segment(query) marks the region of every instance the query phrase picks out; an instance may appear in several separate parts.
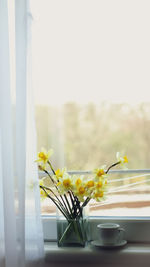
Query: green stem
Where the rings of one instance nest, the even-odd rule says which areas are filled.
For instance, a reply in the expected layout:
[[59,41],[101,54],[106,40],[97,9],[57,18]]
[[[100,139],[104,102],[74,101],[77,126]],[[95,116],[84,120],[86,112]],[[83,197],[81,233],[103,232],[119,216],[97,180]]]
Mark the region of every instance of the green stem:
[[77,205],[79,212],[77,215],[79,216],[80,214],[82,217],[82,207],[80,206],[80,202],[77,197],[75,197]]
[[77,225],[77,221],[79,224],[79,221],[73,220],[72,221],[68,221],[68,223],[69,223],[64,232],[60,240],[59,241],[60,245],[65,239],[66,237],[66,240],[69,240],[69,236],[67,239],[67,235],[74,230],[71,228],[73,227],[77,237],[78,237],[79,241],[79,242],[83,242],[83,238],[81,237],[83,237],[82,233],[82,229],[78,228],[79,226],[80,228],[80,223],[78,227]]
[[70,214],[66,214],[60,207],[57,203],[55,199],[50,196],[45,189],[41,186],[39,187],[42,188],[42,189],[45,193],[47,197],[51,199],[54,203],[64,216],[67,220],[70,219],[68,215]]
[[44,171],[49,177],[55,186],[56,186],[55,183],[56,183],[47,170],[44,169]]
[[[51,176],[48,171],[44,169],[44,171],[49,177],[53,183],[58,193],[59,193],[58,187],[56,185],[54,180]],[[61,200],[62,200],[65,207],[68,213],[69,213],[68,207],[67,206],[62,196],[60,195]],[[49,161],[49,163],[50,163],[50,162]],[[66,197],[65,198],[66,200]]]
[[77,209],[76,208],[75,201],[74,200],[76,199],[73,199],[73,195],[74,196],[72,192],[73,191],[70,191],[68,192],[71,200],[72,205],[74,212],[74,219],[76,217],[76,213]]
[[[62,203],[55,193],[49,188],[44,186],[41,187],[43,188],[50,191],[56,198],[58,200],[59,204],[60,205],[62,205],[60,206],[64,209],[63,210],[69,214],[68,208],[67,208],[65,203],[63,202],[65,204],[65,208]],[[65,209],[66,207],[66,211]],[[60,196],[61,196],[61,195],[60,194]]]
[[56,175],[56,174],[49,160],[48,163],[54,175]]
[[82,208],[86,206],[91,199],[92,198],[87,197],[83,204],[82,203]]
[[69,210],[64,200],[62,195],[60,195],[61,198],[66,209],[69,215]]
[[[58,193],[59,193],[58,187],[56,185],[54,180],[51,176],[48,171],[44,170],[45,172],[49,177],[53,183]],[[66,209],[68,210],[68,209],[66,205],[62,196],[60,195],[61,198],[63,202]],[[69,212],[70,211],[68,211],[68,212]]]
[[66,195],[64,193],[64,197],[68,206],[70,213],[70,214],[72,217],[73,219],[73,215],[72,210],[70,206],[69,202]]
[[119,164],[120,164],[120,160],[119,162],[113,164],[107,169],[106,174],[110,171],[109,170]]

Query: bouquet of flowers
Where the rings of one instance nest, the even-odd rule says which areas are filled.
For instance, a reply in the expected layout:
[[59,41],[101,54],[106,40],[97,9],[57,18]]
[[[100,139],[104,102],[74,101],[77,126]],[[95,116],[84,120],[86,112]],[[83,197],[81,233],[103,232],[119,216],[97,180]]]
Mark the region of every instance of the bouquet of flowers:
[[90,178],[83,175],[71,175],[68,173],[66,168],[54,170],[50,159],[53,153],[51,148],[48,152],[43,148],[38,154],[37,160],[39,169],[43,171],[47,175],[39,180],[41,199],[48,198],[56,205],[58,209],[63,215],[66,219],[67,224],[63,230],[58,241],[58,245],[71,244],[71,241],[74,239],[73,243],[83,246],[85,245],[86,235],[84,224],[83,209],[88,203],[92,198],[98,202],[105,200],[108,186],[108,173],[110,169],[120,164],[122,165],[128,162],[128,160],[126,156],[121,157],[119,152],[116,153],[117,161],[108,167],[106,169],[106,164],[100,167],[93,170],[93,174]]

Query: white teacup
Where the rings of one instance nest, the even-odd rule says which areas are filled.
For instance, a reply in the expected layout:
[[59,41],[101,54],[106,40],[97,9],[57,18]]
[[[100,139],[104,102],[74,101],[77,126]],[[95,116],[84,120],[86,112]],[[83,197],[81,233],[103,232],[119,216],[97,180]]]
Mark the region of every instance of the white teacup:
[[112,245],[120,243],[123,239],[124,234],[124,230],[122,227],[121,229],[119,224],[111,223],[103,223],[105,224],[101,224],[97,225],[99,233],[99,240],[103,243],[101,244],[108,245]]

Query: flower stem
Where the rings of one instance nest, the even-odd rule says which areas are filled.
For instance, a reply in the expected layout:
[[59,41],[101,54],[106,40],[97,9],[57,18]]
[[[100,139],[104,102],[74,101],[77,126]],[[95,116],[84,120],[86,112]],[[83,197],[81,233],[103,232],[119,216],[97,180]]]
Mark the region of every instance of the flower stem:
[[[69,211],[70,209],[71,214],[72,213],[69,203],[67,199],[66,195],[64,195],[66,201],[68,205],[68,208],[64,200],[62,195],[60,195],[60,197],[68,213],[69,213]],[[54,180],[51,176],[48,171],[44,169],[44,171],[49,177],[53,183],[58,193],[59,193],[58,187],[56,185]],[[54,174],[55,174],[55,172],[52,167],[51,165],[51,168],[52,169]],[[50,165],[52,164],[49,162],[48,162]],[[69,210],[68,209],[69,206]]]
[[[51,192],[55,197],[59,203],[59,205],[61,205],[62,208],[63,208],[63,210],[69,214],[69,212],[67,207],[64,201],[63,201],[63,203],[60,201],[60,199],[57,197],[57,195],[49,188],[48,187],[42,186],[42,190],[43,188]],[[62,205],[65,204],[64,206]],[[61,198],[62,200],[64,200]],[[65,207],[64,207],[65,206]],[[65,210],[66,209],[66,210]]]
[[66,214],[59,205],[58,205],[56,200],[50,196],[44,188],[45,187],[41,186],[40,187],[45,193],[47,197],[51,199],[54,203],[64,216],[68,221],[70,219],[69,214]]
[[109,170],[119,164],[120,164],[120,160],[119,162],[113,164],[107,169],[106,174],[110,171]]
[[54,175],[56,175],[56,174],[49,160],[48,163]]
[[73,219],[73,215],[72,210],[70,206],[70,204],[68,200],[66,195],[64,193],[64,197],[68,206],[70,213],[70,214],[72,217]]
[[71,200],[72,205],[74,212],[74,218],[75,218],[77,214],[76,215],[77,208],[75,204],[75,198],[73,199],[74,196],[72,191],[70,191],[68,192]]
[[55,186],[55,181],[54,180],[47,170],[44,169],[44,171],[49,177]]
[[76,240],[77,243],[82,243],[84,242],[83,237],[81,226],[79,220],[77,220],[77,221],[73,219],[74,220],[68,220],[68,224],[64,232],[59,241],[60,246],[62,242],[63,244],[63,241],[65,245],[65,243],[69,243],[70,241],[70,237],[69,239],[70,233],[73,233],[74,232],[76,236],[77,239]]
[[82,203],[82,208],[86,206],[91,199],[92,198],[87,197],[83,204]]
[[69,210],[64,200],[62,195],[60,195],[61,198],[66,209],[69,215]]

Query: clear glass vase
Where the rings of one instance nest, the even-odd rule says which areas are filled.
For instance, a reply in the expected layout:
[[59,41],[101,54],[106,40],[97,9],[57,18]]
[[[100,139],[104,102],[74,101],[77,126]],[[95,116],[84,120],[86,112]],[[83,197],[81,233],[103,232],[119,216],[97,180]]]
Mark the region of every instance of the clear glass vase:
[[73,247],[85,247],[86,243],[87,245],[88,237],[88,216],[85,216],[83,212],[83,215],[74,219],[70,219],[68,220],[64,217],[61,215],[57,215],[57,243],[59,247],[68,247],[66,246]]

